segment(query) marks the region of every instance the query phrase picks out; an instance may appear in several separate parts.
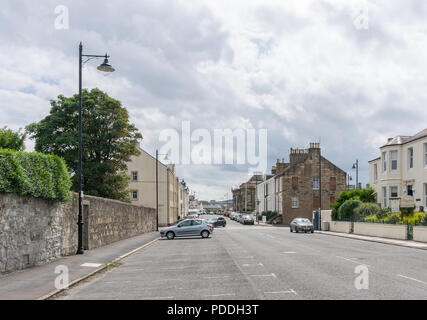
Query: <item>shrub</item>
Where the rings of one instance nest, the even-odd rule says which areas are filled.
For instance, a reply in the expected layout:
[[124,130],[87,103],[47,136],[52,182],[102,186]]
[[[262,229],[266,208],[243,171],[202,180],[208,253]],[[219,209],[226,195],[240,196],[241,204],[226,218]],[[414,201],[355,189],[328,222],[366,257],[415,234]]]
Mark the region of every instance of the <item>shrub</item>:
[[366,188],[364,189],[356,189],[348,191],[342,191],[335,200],[335,204],[331,204],[332,210],[332,218],[335,219],[339,216],[338,212],[340,207],[348,200],[358,200],[364,203],[376,203],[376,191],[372,188]]
[[64,161],[57,156],[38,153],[17,152],[12,150],[0,149],[0,193],[14,193],[20,195],[40,198],[57,201],[67,201],[69,197],[71,182],[67,168]]
[[338,218],[343,219],[350,219],[354,217],[354,211],[357,207],[361,205],[363,203],[359,200],[347,200],[342,204],[338,210]]
[[373,203],[363,203],[354,209],[354,218],[359,219],[374,215],[378,217],[378,214],[382,215],[381,214],[382,210],[381,209],[377,204]]

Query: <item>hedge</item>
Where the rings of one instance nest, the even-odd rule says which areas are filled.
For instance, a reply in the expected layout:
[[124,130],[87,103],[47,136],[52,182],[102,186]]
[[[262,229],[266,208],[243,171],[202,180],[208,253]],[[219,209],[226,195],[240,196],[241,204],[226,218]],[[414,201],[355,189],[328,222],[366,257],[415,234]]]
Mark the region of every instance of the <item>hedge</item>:
[[33,152],[21,152],[5,149],[0,149],[0,193],[12,193],[25,196],[31,196],[44,199],[64,202],[68,200],[70,196],[71,180],[65,162],[59,157],[55,155],[49,155]]

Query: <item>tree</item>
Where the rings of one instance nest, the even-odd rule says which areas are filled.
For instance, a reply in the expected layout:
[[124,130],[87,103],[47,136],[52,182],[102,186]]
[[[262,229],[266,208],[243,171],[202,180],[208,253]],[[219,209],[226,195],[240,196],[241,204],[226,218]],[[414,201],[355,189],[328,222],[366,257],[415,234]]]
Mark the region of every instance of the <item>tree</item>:
[[26,133],[24,131],[22,134],[21,130],[15,132],[10,129],[7,129],[7,127],[2,128],[4,129],[0,129],[0,148],[7,149],[9,149],[17,151],[23,151],[25,150],[25,146],[24,142],[26,137]]
[[[126,201],[130,201],[128,186],[130,180],[126,173],[127,167],[126,162],[130,161],[131,156],[140,154],[137,141],[143,137],[134,125],[129,123],[129,116],[127,111],[118,100],[113,99],[99,89],[82,90],[83,112],[82,124],[83,130],[82,136],[83,152],[82,156],[83,162],[83,190],[85,194]],[[52,100],[50,114],[39,122],[28,125],[26,129],[32,139],[35,139],[35,149],[40,152],[56,154],[64,159],[71,171],[74,192],[78,190],[78,94],[71,97],[59,95],[57,100]]]

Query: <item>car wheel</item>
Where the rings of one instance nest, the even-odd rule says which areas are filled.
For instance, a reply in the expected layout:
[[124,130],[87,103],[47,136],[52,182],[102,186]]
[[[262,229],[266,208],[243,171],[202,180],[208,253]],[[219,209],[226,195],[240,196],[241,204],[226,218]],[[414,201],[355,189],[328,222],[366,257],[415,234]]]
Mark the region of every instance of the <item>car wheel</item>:
[[314,233],[314,230],[311,230],[311,233]]
[[209,231],[205,230],[204,229],[201,233],[202,238],[208,238],[209,236]]
[[296,229],[295,227],[295,232],[298,233],[299,232],[297,227]]
[[290,227],[290,231],[292,234],[293,231],[291,225]]
[[166,234],[167,238],[167,239],[172,240],[173,240],[175,236],[174,232],[171,231]]

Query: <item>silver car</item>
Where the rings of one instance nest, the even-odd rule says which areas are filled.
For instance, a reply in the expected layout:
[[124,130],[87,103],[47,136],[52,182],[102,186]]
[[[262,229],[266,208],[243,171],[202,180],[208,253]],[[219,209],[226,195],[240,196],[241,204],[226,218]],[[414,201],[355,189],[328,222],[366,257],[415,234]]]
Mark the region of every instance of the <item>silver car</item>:
[[245,224],[252,224],[252,225],[254,224],[254,220],[252,216],[250,215],[243,215],[240,220],[240,223]]
[[314,227],[310,220],[306,218],[294,218],[290,224],[290,232],[296,231],[294,232],[298,233],[300,231],[305,233],[309,232],[313,233],[314,231]]
[[161,238],[166,237],[170,240],[174,239],[176,237],[199,236],[203,238],[208,238],[210,234],[212,234],[214,229],[212,224],[209,224],[206,220],[200,219],[187,219],[175,225],[164,228],[160,231]]

